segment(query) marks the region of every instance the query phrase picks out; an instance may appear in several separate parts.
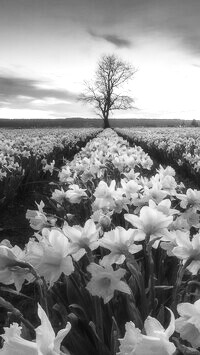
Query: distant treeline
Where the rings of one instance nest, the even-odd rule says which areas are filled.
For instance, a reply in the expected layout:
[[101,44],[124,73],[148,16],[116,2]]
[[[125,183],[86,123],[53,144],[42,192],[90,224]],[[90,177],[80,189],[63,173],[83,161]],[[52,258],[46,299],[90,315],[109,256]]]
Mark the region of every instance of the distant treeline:
[[[0,119],[0,127],[11,128],[31,128],[54,127],[78,128],[85,127],[102,127],[103,120],[99,119],[88,119],[73,117],[75,118],[57,119]],[[141,126],[150,127],[167,127],[190,126],[200,126],[200,121],[196,120],[191,120],[169,119],[156,119],[150,118],[148,119],[110,119],[109,121],[111,127],[137,127]]]

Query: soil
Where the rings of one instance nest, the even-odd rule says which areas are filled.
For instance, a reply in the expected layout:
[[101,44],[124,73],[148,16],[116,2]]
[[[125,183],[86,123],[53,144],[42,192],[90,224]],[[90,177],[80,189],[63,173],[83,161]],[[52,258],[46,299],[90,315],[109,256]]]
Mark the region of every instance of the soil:
[[0,234],[0,241],[5,240],[3,239],[8,239],[13,246],[17,243],[21,248],[26,243],[33,234],[33,230],[30,228],[28,220],[25,217],[27,209],[34,209],[34,206],[31,200],[27,199],[23,201],[17,200],[15,199],[11,204],[6,206],[3,211],[1,211]]
[[49,183],[51,180],[48,176],[47,179],[44,179],[41,184],[33,184],[28,187],[24,192],[22,188],[17,194],[10,202],[5,205],[1,206],[0,211],[0,241],[8,239],[13,246],[16,244],[23,248],[26,243],[28,242],[29,238],[33,236],[34,230],[30,227],[29,222],[26,218],[26,213],[28,209],[33,210],[38,209],[35,202],[40,203],[41,199],[45,202],[46,196],[51,197],[51,189]]

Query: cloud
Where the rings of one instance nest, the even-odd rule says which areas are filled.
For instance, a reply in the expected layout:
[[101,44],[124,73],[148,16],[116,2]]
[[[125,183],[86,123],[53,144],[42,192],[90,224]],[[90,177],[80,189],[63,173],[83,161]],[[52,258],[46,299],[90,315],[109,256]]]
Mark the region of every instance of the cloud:
[[[200,54],[200,25],[199,21],[200,5],[200,0],[160,0],[161,1],[151,0],[142,3],[135,1],[135,15],[133,19],[133,25],[132,30],[135,30],[138,35],[149,36],[153,34],[166,37],[170,40],[176,42],[182,48],[193,54]],[[127,23],[130,19],[129,14],[127,14]]]
[[77,95],[74,93],[67,90],[56,89],[48,87],[41,87],[48,83],[37,80],[32,79],[6,75],[0,75],[0,102],[1,106],[6,104],[10,105],[24,102],[25,104],[30,103],[34,100],[44,100],[50,98],[52,98],[67,101],[75,101]]
[[191,65],[194,67],[200,69],[200,64],[195,63]]
[[126,47],[130,47],[131,45],[131,41],[128,40],[120,37],[120,36],[113,34],[98,34],[92,31],[93,30],[88,30],[89,33],[92,37],[97,38],[103,39],[110,43],[114,44],[115,46],[119,48]]
[[[98,35],[96,31],[89,33],[95,37],[102,38],[118,46],[116,39],[122,39],[122,47],[130,46],[132,42],[138,39],[145,40],[147,38],[154,40],[164,37],[173,43],[175,42],[179,48],[196,55],[200,53],[200,24],[199,20],[200,8],[200,1],[198,0],[144,0],[111,0],[109,1],[103,1],[102,9],[98,14],[102,21],[102,23],[98,26],[98,18],[96,18],[97,22],[96,29],[98,28],[98,33],[109,33],[109,35]],[[129,37],[128,41],[123,44],[123,38]]]

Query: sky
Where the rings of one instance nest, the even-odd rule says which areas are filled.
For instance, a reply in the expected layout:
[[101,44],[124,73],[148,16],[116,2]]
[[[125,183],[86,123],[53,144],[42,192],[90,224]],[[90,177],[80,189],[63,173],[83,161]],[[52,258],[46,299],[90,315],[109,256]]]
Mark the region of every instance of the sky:
[[163,118],[200,119],[200,4],[200,0],[18,0],[0,0],[0,43],[1,47],[0,64],[0,118],[34,118],[97,117],[92,107],[81,103],[77,101],[78,96],[84,91],[84,81],[93,81],[99,59],[106,54],[114,54],[123,60],[131,64],[136,70],[133,80],[127,86],[128,93],[134,100],[134,109],[125,111],[114,111],[113,118]]

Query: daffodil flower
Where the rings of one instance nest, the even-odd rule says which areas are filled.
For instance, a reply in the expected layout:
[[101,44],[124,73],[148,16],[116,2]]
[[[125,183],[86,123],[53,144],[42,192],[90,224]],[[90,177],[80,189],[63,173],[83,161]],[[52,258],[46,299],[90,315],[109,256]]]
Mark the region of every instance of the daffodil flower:
[[172,230],[174,231],[169,231],[169,233],[165,234],[165,236],[161,239],[161,243],[160,244],[161,248],[167,251],[167,255],[170,256],[174,256],[173,250],[177,245],[177,238],[181,238],[186,239],[189,237],[189,233],[188,231],[176,230]]
[[108,303],[114,296],[114,291],[116,290],[129,294],[131,293],[129,286],[123,281],[121,281],[121,278],[125,275],[126,271],[125,269],[119,268],[118,270],[114,271],[112,267],[108,266],[104,267],[95,263],[91,263],[87,268],[87,271],[91,273],[92,274],[92,278],[91,279],[88,283],[86,287],[89,292],[94,296],[102,297],[104,302],[104,303]]
[[186,194],[176,194],[177,198],[181,200],[180,205],[183,208],[191,208],[195,211],[199,211],[200,209],[200,191],[196,190],[197,189],[192,190],[190,187],[188,190],[187,188]]
[[104,236],[100,239],[99,244],[101,246],[105,248],[110,250],[112,252],[108,255],[105,255],[101,261],[101,265],[105,266],[107,265],[111,265],[114,263],[118,264],[122,264],[126,258],[126,257],[130,252],[130,254],[134,254],[138,252],[142,249],[142,245],[136,245],[134,242],[134,238],[137,233],[134,229],[130,229],[126,230],[122,227],[121,228],[120,226],[115,228],[115,229],[108,232],[104,233]]
[[66,166],[62,168],[58,175],[59,179],[60,182],[63,183],[73,183],[73,178],[71,177],[72,171],[71,171],[69,166]]
[[187,340],[194,348],[196,348],[200,347],[200,299],[193,303],[195,304],[187,303],[182,303],[178,304],[177,308],[178,314],[179,312],[180,317],[176,319],[175,324],[176,331],[178,332],[183,340]]
[[85,224],[84,227],[78,226],[74,226],[72,227],[67,224],[64,225],[63,230],[63,231],[68,238],[70,242],[69,243],[69,252],[77,262],[89,249],[91,250],[95,250],[99,245],[98,238],[99,240],[99,229],[97,229],[95,224],[93,220],[92,219],[88,219]]
[[128,322],[125,326],[126,332],[124,338],[120,339],[120,346],[119,350],[118,355],[171,355],[175,353],[176,349],[175,345],[169,341],[170,336],[174,333],[175,327],[175,319],[173,314],[171,310],[169,310],[171,314],[171,320],[169,325],[167,329],[165,330],[158,320],[150,316],[145,320],[144,324],[144,328],[146,335],[141,333],[140,329],[136,328],[134,323],[132,321]]
[[137,234],[135,237],[135,241],[139,241],[143,240],[147,237],[149,237],[151,242],[152,241],[157,238],[161,238],[168,232],[167,228],[173,220],[173,216],[167,216],[153,208],[147,206],[143,206],[140,212],[140,216],[139,217],[135,215],[131,214],[125,214],[124,217],[127,221],[131,223],[135,228],[136,226]]
[[162,165],[159,165],[159,169],[157,169],[157,173],[158,171],[159,175],[166,176],[171,176],[175,177],[176,173],[174,169],[170,166],[168,166],[165,168],[162,167]]
[[112,180],[110,184],[110,186],[108,186],[106,182],[102,181],[100,181],[94,193],[94,195],[96,198],[96,200],[94,202],[95,209],[108,208],[112,209],[115,205],[114,198],[116,191],[115,193],[116,181],[114,180]]
[[46,314],[38,303],[38,315],[41,321],[41,325],[35,329],[36,333],[36,341],[34,342],[25,339],[21,337],[21,327],[17,323],[13,323],[10,327],[5,327],[4,329],[5,333],[1,335],[4,340],[3,348],[0,351],[0,355],[61,355],[60,347],[61,343],[65,337],[69,332],[71,328],[71,324],[68,322],[65,328],[59,331],[56,336],[49,320]]
[[43,212],[43,207],[45,206],[43,201],[41,201],[40,204],[35,203],[37,204],[38,210],[30,210],[28,209],[26,213],[26,217],[29,221],[31,229],[32,228],[39,231],[43,229],[42,228],[54,226],[56,222],[56,218],[52,217],[47,217],[44,211]]
[[5,245],[0,245],[0,282],[7,285],[14,284],[18,292],[21,290],[22,285],[25,280],[27,274],[25,268],[22,267],[22,262],[23,264],[25,258],[25,254],[23,250],[21,250],[21,248],[16,245],[15,246],[10,248]]
[[192,260],[191,261],[187,268],[193,275],[197,274],[200,268],[200,233],[197,234],[193,236],[192,240],[190,240],[190,238],[189,233],[185,234],[181,234],[177,235],[176,241],[177,245],[172,249],[172,253],[178,258],[183,260],[183,264],[185,264],[188,260]]
[[163,190],[162,191],[162,186],[160,182],[154,182],[152,187],[144,186],[144,196],[148,201],[151,200],[155,201],[157,204],[161,202],[167,195],[167,192]]
[[52,196],[51,198],[60,204],[62,204],[64,200],[68,199],[67,198],[66,193],[63,189],[62,187],[61,190],[55,189],[53,193],[52,192]]
[[139,186],[138,183],[134,180],[130,180],[127,182],[126,183],[124,179],[121,179],[121,182],[122,188],[127,198],[131,198],[134,197],[134,198],[138,196],[138,192],[141,188],[140,184]]
[[161,203],[156,204],[153,200],[149,200],[149,207],[154,208],[161,212],[165,215],[167,216],[176,214],[180,214],[180,212],[179,211],[175,209],[171,209],[171,201],[169,199],[165,199],[160,202]]
[[73,185],[70,185],[68,190],[67,190],[65,194],[66,196],[72,204],[79,203],[83,198],[87,198],[88,197],[85,191],[86,190],[81,188],[77,185],[75,184],[71,184]]
[[62,273],[66,275],[70,275],[74,270],[71,256],[69,254],[69,242],[66,236],[58,229],[52,229],[51,231],[45,230],[47,234],[46,239],[44,236],[39,242],[33,241],[29,242],[27,246],[27,251],[26,260],[33,266],[40,276],[44,277],[46,281],[51,286],[57,281]]

